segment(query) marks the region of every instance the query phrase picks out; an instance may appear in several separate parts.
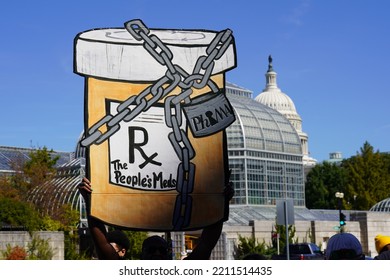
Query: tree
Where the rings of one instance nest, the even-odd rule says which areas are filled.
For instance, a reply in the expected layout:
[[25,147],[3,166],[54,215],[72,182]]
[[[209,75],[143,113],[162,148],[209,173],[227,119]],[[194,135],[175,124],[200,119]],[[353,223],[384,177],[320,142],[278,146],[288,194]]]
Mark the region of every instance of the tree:
[[41,218],[39,214],[32,205],[26,202],[20,201],[13,199],[5,197],[0,197],[0,222],[7,224],[11,226],[21,226],[25,227],[30,231],[39,230],[42,222]]
[[389,160],[387,156],[379,153],[379,151],[374,152],[374,148],[366,141],[360,149],[360,153],[350,158],[343,163],[343,168],[347,171],[348,181],[345,192],[344,201],[346,202],[344,206],[348,209],[353,208],[357,210],[368,210],[376,203],[390,196],[390,185]]
[[344,160],[341,165],[337,165],[325,162],[317,165],[309,172],[305,186],[306,202],[306,207],[314,209],[337,209],[337,202],[335,196],[336,191],[344,193],[343,205],[343,209],[368,210],[376,203],[390,196],[390,154],[381,153],[377,151],[374,152],[374,148],[366,141],[355,156]]
[[19,200],[21,195],[21,194],[19,191],[19,190],[12,186],[10,178],[9,178],[6,176],[0,176],[0,197],[5,197],[14,199]]
[[13,173],[10,175],[0,176],[0,196],[14,198],[25,201],[29,190],[36,186],[43,184],[48,181],[54,176],[56,171],[55,166],[60,156],[52,156],[53,151],[44,147],[41,149],[32,150],[29,154],[30,159],[27,159],[21,155],[13,159],[10,163]]
[[390,174],[390,153],[382,153],[381,156],[384,163],[384,167],[386,171],[387,169],[387,173]]
[[24,226],[30,231],[39,230],[46,227],[51,223],[50,218],[40,212],[37,206],[29,202],[27,198],[28,194],[28,190],[37,184],[43,184],[47,181],[52,178],[56,170],[54,167],[59,158],[58,156],[52,156],[53,151],[45,147],[31,151],[29,155],[31,157],[27,160],[20,156],[11,162],[14,173],[9,176],[1,176],[0,181],[0,222],[14,226]]
[[[44,148],[31,151],[29,160],[25,160],[21,157],[16,159],[11,163],[12,167],[15,172],[10,176],[6,177],[0,177],[0,222],[12,226],[22,226],[31,232],[39,230],[64,231],[65,239],[65,259],[78,259],[82,258],[78,251],[78,234],[77,227],[79,220],[79,212],[72,209],[70,205],[63,205],[55,190],[55,186],[49,182],[55,176],[56,170],[55,165],[60,157],[52,155],[53,151]],[[39,202],[34,204],[29,202],[28,196],[34,187],[44,186],[46,188],[42,194],[43,198]],[[41,241],[33,240],[32,246],[46,246]],[[37,254],[32,251],[33,258]],[[42,256],[36,256],[38,259]]]
[[345,171],[342,167],[332,163],[325,162],[315,166],[309,173],[307,176],[307,180],[305,186],[306,206],[310,209],[334,209],[337,207],[337,203],[335,195],[336,192],[344,192],[347,177]]
[[42,184],[49,180],[54,176],[56,171],[55,166],[60,156],[52,156],[54,150],[48,150],[45,146],[41,149],[36,149],[32,151],[29,155],[30,159],[26,161],[23,167],[24,174],[28,177],[30,186],[34,187]]
[[240,235],[238,237],[239,241],[234,254],[235,259],[242,259],[246,256],[250,254],[258,254],[263,256],[271,254],[269,252],[269,246],[266,245],[264,239],[263,242],[259,242],[254,236],[248,237],[244,237]]

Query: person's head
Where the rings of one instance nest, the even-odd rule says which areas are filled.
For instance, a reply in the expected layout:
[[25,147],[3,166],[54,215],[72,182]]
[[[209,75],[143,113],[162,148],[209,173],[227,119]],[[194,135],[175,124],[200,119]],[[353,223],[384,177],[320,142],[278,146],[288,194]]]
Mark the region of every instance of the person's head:
[[149,260],[158,259],[164,260],[168,259],[168,248],[169,250],[168,242],[163,238],[159,236],[155,235],[151,236],[144,240],[142,247],[142,252],[141,259],[145,260]]
[[326,258],[329,260],[359,260],[364,259],[364,255],[362,249],[361,243],[353,234],[347,233],[340,233],[332,236],[329,240],[327,244],[326,253]]
[[378,254],[382,253],[382,252],[390,250],[390,236],[385,236],[378,234],[375,238],[375,244],[376,250]]
[[125,233],[119,230],[116,230],[108,232],[106,237],[108,242],[113,246],[117,253],[120,258],[123,258],[130,247],[130,242],[128,238],[125,234]]

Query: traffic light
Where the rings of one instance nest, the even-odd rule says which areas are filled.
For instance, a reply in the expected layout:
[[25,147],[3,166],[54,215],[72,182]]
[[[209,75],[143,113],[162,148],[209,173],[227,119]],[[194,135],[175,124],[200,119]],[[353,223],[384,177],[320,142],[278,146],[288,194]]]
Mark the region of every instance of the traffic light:
[[345,226],[346,224],[345,220],[346,218],[345,214],[344,214],[340,212],[339,223],[340,223],[340,227]]

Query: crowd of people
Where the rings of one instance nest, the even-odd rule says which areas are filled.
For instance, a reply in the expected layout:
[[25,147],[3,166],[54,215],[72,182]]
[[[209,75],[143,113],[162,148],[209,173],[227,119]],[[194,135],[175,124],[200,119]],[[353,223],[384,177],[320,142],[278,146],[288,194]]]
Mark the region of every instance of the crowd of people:
[[[329,240],[327,244],[326,251],[326,259],[331,260],[363,260],[367,259],[363,252],[361,242],[357,238],[357,237],[350,233],[339,233],[332,236]],[[378,260],[390,260],[390,236],[378,235],[375,238],[375,245],[378,255],[373,259]]]

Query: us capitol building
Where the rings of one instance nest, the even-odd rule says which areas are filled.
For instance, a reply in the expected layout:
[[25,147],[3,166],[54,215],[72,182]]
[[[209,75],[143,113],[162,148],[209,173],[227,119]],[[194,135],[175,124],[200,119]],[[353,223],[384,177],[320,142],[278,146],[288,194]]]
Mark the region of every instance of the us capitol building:
[[[248,237],[253,236],[260,242],[271,244],[271,232],[275,229],[276,217],[276,204],[278,200],[292,199],[294,205],[295,229],[298,242],[313,242],[325,249],[327,240],[338,231],[337,227],[339,218],[337,210],[312,210],[305,208],[305,176],[316,163],[315,159],[310,157],[308,135],[302,130],[302,120],[291,98],[277,87],[277,74],[273,68],[271,55],[268,59],[268,69],[265,74],[265,89],[253,99],[253,91],[228,82],[225,84],[226,94],[234,109],[236,118],[235,122],[226,129],[229,158],[229,167],[232,171],[231,178],[236,192],[231,202],[229,220],[225,222],[222,235],[212,255],[212,259],[233,259],[234,248],[237,244],[239,235]],[[60,207],[59,203],[69,203],[76,209],[80,209],[80,234],[86,233],[85,205],[77,190],[77,186],[84,174],[85,166],[85,151],[78,143],[74,153],[59,153],[61,159],[57,177],[46,185],[36,187],[29,196],[32,202],[46,203],[52,207]],[[369,211],[343,211],[347,217],[346,231],[354,234],[361,241],[365,255],[376,255],[374,240],[376,234],[390,235],[389,199],[379,202]],[[28,157],[29,149],[6,147],[0,147],[0,173],[11,173],[10,160],[17,155]],[[179,258],[185,247],[185,235],[198,236],[199,232],[182,233],[176,232],[172,233],[174,257]],[[44,195],[54,184],[56,196],[62,198],[50,201],[50,197]]]

